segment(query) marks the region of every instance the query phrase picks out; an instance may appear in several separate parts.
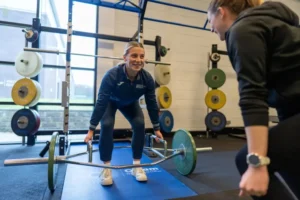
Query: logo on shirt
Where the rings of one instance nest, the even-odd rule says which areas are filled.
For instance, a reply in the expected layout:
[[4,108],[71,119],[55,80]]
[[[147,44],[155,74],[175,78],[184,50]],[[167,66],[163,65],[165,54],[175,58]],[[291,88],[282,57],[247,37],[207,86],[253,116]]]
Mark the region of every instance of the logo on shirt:
[[117,86],[121,86],[124,82],[121,82],[116,84],[119,85]]
[[138,84],[137,83],[136,88],[141,89],[145,88],[144,87],[144,85]]

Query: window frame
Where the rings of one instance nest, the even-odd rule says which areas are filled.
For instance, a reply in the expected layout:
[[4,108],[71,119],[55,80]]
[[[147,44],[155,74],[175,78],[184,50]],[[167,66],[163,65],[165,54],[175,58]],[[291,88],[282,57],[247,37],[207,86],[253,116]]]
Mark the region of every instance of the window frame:
[[[94,72],[93,97],[93,103],[70,103],[69,105],[70,107],[77,106],[90,107],[94,107],[95,105],[97,94],[97,68],[98,66],[97,59],[95,56],[94,61],[94,68],[74,67],[71,68],[75,70],[92,71]],[[58,33],[62,45],[67,46],[64,42],[63,35],[61,34],[66,34],[66,30],[65,32],[64,29],[51,27],[42,26],[40,23],[41,32]],[[29,28],[34,26],[34,24],[26,24],[15,22],[7,21],[3,21],[1,26],[7,26],[21,28]],[[30,108],[39,111],[37,106],[61,106],[61,103],[45,102],[40,102],[35,106]],[[59,28],[59,20],[57,17],[55,6],[55,2],[53,0],[49,0],[51,10],[54,16],[55,22]],[[62,132],[62,130],[56,130],[42,130],[37,132],[35,136],[41,136],[52,135],[53,132],[57,131]],[[88,129],[88,127],[84,130],[77,129],[73,130],[69,130],[69,135],[78,134],[85,134]],[[45,64],[43,68],[64,69],[67,67],[66,66]],[[96,16],[95,25],[96,33],[98,32],[99,10],[95,5],[95,12]],[[6,61],[0,60],[0,64],[8,66],[14,66],[14,62],[10,61]],[[96,56],[98,53],[98,38],[94,37],[95,47],[94,51]],[[17,105],[12,101],[6,102],[0,101],[0,105]],[[40,7],[37,6],[35,15],[40,17]],[[79,34],[75,35],[86,37],[91,37],[91,35]],[[37,77],[31,79],[39,81],[39,74]],[[34,48],[38,48],[39,42],[36,47],[32,46]],[[22,142],[22,138],[20,138],[20,143]],[[37,5],[41,6],[40,4]],[[7,142],[10,143],[12,142]]]

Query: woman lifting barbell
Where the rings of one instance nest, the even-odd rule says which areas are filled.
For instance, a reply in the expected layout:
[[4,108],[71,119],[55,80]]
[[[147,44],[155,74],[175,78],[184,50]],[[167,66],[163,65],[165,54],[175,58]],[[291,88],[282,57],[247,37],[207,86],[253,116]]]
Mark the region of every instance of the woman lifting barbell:
[[[300,37],[299,18],[292,10],[282,3],[278,2],[263,2],[259,0],[211,0],[208,11],[208,20],[211,25],[211,30],[218,35],[221,41],[226,41],[229,58],[237,76],[240,98],[239,102],[245,127],[247,139],[247,145],[239,151],[236,157],[236,165],[242,177],[239,185],[240,189],[240,196],[248,194],[254,199],[277,199],[276,195],[284,192],[286,187],[274,188],[275,172],[280,174],[292,191],[289,195],[293,193],[300,198],[300,174],[299,170],[300,152],[300,136],[299,132],[300,126],[300,106],[299,102],[300,94]],[[280,122],[277,126],[268,129],[269,120],[268,111],[269,107],[276,108]]]
[[[91,117],[89,130],[84,141],[89,142],[92,138],[94,131],[101,120],[101,127],[99,141],[99,146],[100,160],[109,166],[112,157],[113,145],[113,130],[115,121],[115,117],[117,109],[124,115],[131,125],[133,130],[132,144],[133,158],[134,159],[133,164],[140,164],[144,145],[145,133],[144,115],[139,104],[139,98],[144,94],[146,99],[147,108],[155,133],[157,142],[163,137],[160,131],[159,118],[159,111],[156,99],[155,90],[155,83],[150,73],[143,69],[145,61],[145,53],[143,45],[135,41],[131,41],[125,46],[124,55],[123,54],[124,61],[106,72],[101,83],[95,108]],[[111,169],[105,168],[100,174],[100,181],[102,185],[110,185],[113,183]],[[147,176],[142,168],[133,168],[132,173],[138,181],[147,181]]]

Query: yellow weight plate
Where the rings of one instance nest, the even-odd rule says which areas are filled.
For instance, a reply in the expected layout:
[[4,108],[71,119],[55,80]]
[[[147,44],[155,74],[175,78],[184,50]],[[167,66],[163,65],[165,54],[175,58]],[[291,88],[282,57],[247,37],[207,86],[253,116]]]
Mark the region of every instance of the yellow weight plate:
[[154,69],[154,75],[156,82],[160,85],[165,85],[169,84],[169,83],[171,79],[171,77],[170,66],[164,65],[156,65]]
[[217,110],[222,108],[226,103],[226,96],[221,90],[215,89],[214,90],[210,90],[206,95],[205,98],[205,102],[208,108],[212,109],[213,110]]
[[160,108],[162,108],[166,109],[170,107],[172,103],[172,94],[168,87],[164,86],[160,87],[156,89],[158,91],[156,92],[158,103]]
[[18,80],[14,85],[11,92],[12,98],[15,104],[23,106],[27,106],[28,105],[34,101],[38,92],[37,90],[38,90],[36,85],[34,81],[30,79],[26,78],[23,78],[23,79]]
[[32,107],[34,106],[39,102],[42,90],[40,83],[34,80],[32,80],[35,84],[37,89],[37,93],[35,99],[27,106]]

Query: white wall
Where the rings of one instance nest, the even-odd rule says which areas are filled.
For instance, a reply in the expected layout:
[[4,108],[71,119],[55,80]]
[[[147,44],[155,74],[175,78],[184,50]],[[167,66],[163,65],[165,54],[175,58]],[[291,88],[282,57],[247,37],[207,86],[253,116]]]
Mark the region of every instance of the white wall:
[[[211,50],[211,44],[218,44],[218,49],[226,51],[225,42],[220,42],[217,36],[208,31],[201,30],[166,24],[144,20],[144,38],[147,40],[154,40],[156,35],[162,36],[162,45],[166,46],[171,49],[166,56],[162,58],[162,61],[171,63],[172,76],[170,84],[168,86],[172,92],[173,98],[173,102],[169,110],[173,113],[175,123],[173,130],[184,128],[191,131],[198,130],[205,130],[204,120],[207,113],[207,108],[204,101],[205,96],[208,90],[204,80],[208,65],[207,55]],[[136,32],[138,24],[137,14],[123,11],[99,7],[99,33],[119,36],[130,37]],[[233,70],[227,56],[223,56],[217,66],[226,73],[227,78],[226,82],[220,89],[226,94],[227,102],[223,108],[219,110],[231,121],[230,127],[243,126],[243,123],[238,105],[238,89],[235,72]],[[153,3],[149,2],[145,17],[164,20],[196,26],[203,26],[207,15],[199,13]],[[103,40],[99,40],[99,54],[121,57],[125,43]],[[207,10],[209,0],[191,0],[187,1],[177,0],[165,0],[163,1],[203,10]],[[98,64],[98,86],[100,85],[103,74],[107,70],[115,65],[118,61],[99,59]],[[123,116],[118,112],[116,120],[115,128],[130,128],[129,124]],[[293,0],[285,0],[284,2],[294,10],[300,14],[300,3]],[[155,47],[146,45],[146,57],[151,60],[155,60]],[[148,115],[147,110],[144,110],[147,127],[152,127]],[[154,65],[149,64],[144,68],[153,74]],[[272,110],[270,114],[277,114]],[[133,1],[137,4],[137,0]]]

